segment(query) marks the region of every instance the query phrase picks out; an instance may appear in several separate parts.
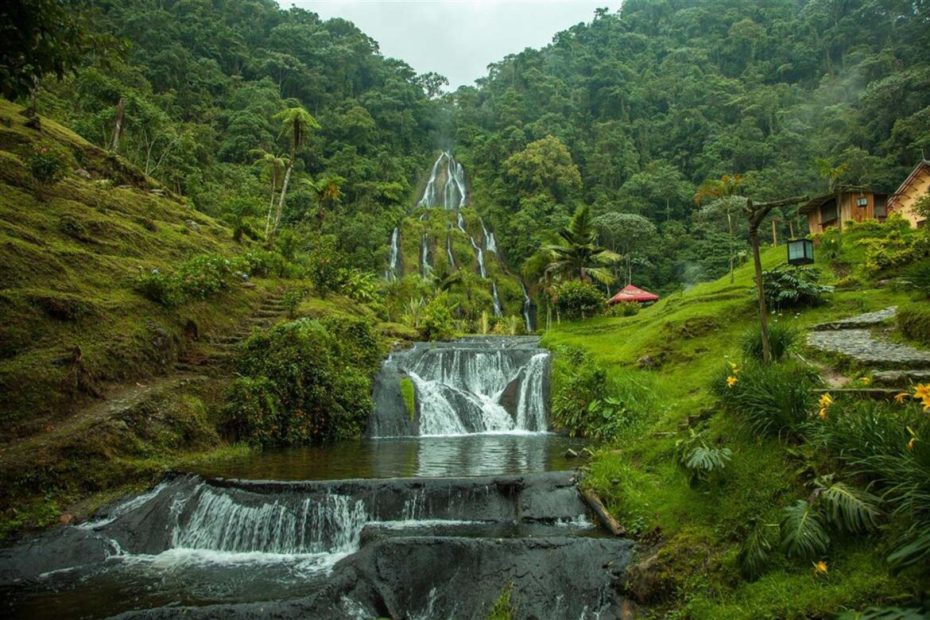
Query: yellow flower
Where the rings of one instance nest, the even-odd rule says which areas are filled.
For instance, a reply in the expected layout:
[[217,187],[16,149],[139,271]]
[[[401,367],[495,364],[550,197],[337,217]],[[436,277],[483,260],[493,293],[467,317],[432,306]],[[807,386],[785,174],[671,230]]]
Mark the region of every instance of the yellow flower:
[[910,394],[907,392],[902,392],[898,394],[894,397],[894,398],[897,403],[902,404],[905,400],[910,398]]
[[915,387],[914,394],[914,398],[922,400],[930,400],[930,384],[920,384]]
[[866,376],[867,377],[862,377],[861,380],[860,380],[863,386],[868,386],[870,385],[872,381],[870,377]]
[[909,441],[907,445],[907,450],[912,451],[917,442],[917,438],[918,437],[914,436]]
[[740,370],[737,364],[733,362],[730,362],[729,364],[732,372],[734,375],[738,375],[740,371]]
[[827,408],[821,408],[819,411],[818,415],[821,420],[825,421],[828,419],[828,415]]
[[821,560],[813,564],[814,570],[815,575],[826,575],[828,572],[828,566],[825,561]]
[[832,398],[829,393],[824,393],[820,398],[818,403],[821,409],[824,410],[830,407],[834,402]]
[[727,377],[726,381],[728,388],[732,388],[738,381],[738,377],[731,375]]

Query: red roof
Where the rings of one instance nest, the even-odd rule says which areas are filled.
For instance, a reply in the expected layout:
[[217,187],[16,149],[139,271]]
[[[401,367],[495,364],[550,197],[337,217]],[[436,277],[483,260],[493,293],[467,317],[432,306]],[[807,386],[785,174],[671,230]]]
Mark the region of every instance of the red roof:
[[632,285],[627,285],[613,297],[607,301],[608,304],[612,304],[626,302],[649,302],[658,300],[659,296],[641,289]]

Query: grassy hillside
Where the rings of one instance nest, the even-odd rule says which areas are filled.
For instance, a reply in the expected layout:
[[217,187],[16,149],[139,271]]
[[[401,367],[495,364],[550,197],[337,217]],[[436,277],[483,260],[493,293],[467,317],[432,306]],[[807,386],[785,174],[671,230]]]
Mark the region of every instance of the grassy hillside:
[[[809,563],[775,558],[769,571],[756,581],[741,580],[736,555],[755,523],[778,523],[780,508],[810,494],[797,446],[774,439],[761,441],[716,405],[710,389],[727,361],[740,361],[740,338],[757,323],[750,264],[737,269],[734,283],[727,277],[670,296],[630,317],[600,318],[554,326],[545,336],[545,343],[564,357],[567,347],[580,348],[605,367],[611,379],[632,393],[631,384],[649,396],[650,413],[589,463],[587,483],[598,491],[625,526],[642,537],[642,560],[650,558],[631,578],[631,587],[640,589],[655,609],[697,618],[764,618],[827,617],[843,609],[919,597],[919,580],[911,574],[892,575],[884,561],[888,539],[848,539],[833,550],[827,579],[815,573]],[[823,307],[773,315],[773,321],[801,330],[816,323],[907,302],[906,294],[886,288],[862,288],[835,291]],[[690,429],[702,433],[709,445],[732,449],[732,458],[721,481],[711,485],[692,485],[676,461],[676,445],[689,436]],[[771,268],[785,261],[784,247],[764,251],[764,267]],[[825,260],[818,264],[827,281],[835,279]],[[565,379],[556,374],[554,391]]]

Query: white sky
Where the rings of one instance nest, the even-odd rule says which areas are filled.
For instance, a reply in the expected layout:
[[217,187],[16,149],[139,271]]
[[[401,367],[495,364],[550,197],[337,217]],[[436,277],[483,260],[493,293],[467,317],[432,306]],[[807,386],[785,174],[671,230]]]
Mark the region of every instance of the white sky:
[[417,73],[436,72],[448,78],[451,90],[474,81],[487,73],[487,65],[529,47],[538,48],[547,45],[556,33],[580,22],[590,22],[597,7],[608,7],[611,13],[619,9],[619,0],[278,0],[283,7],[294,5],[317,13],[322,18],[341,17],[355,23],[360,29],[379,43],[382,54],[406,61]]

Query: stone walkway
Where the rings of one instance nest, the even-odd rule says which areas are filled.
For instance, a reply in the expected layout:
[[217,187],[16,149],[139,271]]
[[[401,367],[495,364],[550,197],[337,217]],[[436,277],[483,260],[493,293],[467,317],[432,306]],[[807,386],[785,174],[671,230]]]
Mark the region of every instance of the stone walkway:
[[885,385],[904,385],[930,377],[930,352],[919,350],[908,345],[891,342],[883,337],[876,329],[895,317],[896,307],[889,308],[856,316],[840,321],[816,325],[808,335],[807,344],[814,349],[833,355],[837,355],[865,369],[872,370],[875,383]]

